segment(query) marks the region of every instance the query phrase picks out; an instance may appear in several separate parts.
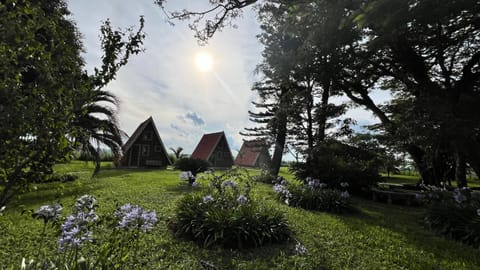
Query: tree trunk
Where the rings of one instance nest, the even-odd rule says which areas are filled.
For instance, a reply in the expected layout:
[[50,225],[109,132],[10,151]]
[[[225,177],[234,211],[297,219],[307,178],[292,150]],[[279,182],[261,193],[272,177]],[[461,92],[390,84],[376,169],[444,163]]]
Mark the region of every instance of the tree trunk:
[[270,174],[276,176],[278,175],[281,165],[285,145],[287,133],[287,115],[285,111],[285,102],[281,100],[279,111],[280,111],[277,116],[278,121],[276,128],[275,147],[270,169]]
[[456,151],[455,156],[455,181],[457,182],[457,186],[461,188],[461,187],[465,187],[467,186],[466,173],[466,163],[464,154],[459,152],[460,151]]
[[416,165],[422,180],[423,184],[430,185],[436,185],[436,183],[433,176],[432,170],[428,168],[428,166],[424,158],[425,157],[425,153],[422,149],[417,146],[413,144],[406,145],[406,147],[407,151],[413,159]]
[[270,170],[270,174],[277,176],[279,172],[281,165],[284,149],[286,138],[286,124],[285,127],[279,129],[277,135],[276,134],[275,147],[274,154],[273,154],[271,166]]
[[327,111],[327,106],[329,101],[331,81],[329,79],[328,82],[324,82],[322,86],[323,88],[321,103],[320,114],[318,118],[318,131],[317,142],[321,142],[325,139],[326,133]]

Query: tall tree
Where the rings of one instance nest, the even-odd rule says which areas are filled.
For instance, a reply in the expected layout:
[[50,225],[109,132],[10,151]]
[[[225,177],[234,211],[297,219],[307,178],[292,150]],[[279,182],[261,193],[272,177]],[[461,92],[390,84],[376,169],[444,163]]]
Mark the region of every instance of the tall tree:
[[[135,52],[139,44],[134,42],[125,42],[120,39],[107,43],[114,45],[102,47],[105,52],[104,65],[94,77],[89,77],[83,69],[82,46],[75,24],[66,18],[70,14],[64,1],[60,0],[20,1],[5,0],[0,2],[0,72],[0,136],[2,140],[0,147],[0,205],[4,205],[16,194],[24,189],[30,182],[44,179],[51,171],[53,163],[68,157],[72,150],[72,145],[69,139],[78,136],[80,129],[73,124],[75,119],[78,97],[87,97],[86,92],[109,81],[115,77],[117,57],[124,48]],[[103,35],[106,39],[118,38],[119,33],[112,35]],[[127,60],[131,53],[121,59]],[[99,83],[92,79],[98,79]],[[88,108],[83,107],[87,112]]]

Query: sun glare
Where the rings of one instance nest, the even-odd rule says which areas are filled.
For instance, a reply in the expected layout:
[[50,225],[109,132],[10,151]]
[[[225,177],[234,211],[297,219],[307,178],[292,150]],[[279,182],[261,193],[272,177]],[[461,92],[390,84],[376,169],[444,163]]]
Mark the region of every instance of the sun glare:
[[205,72],[211,70],[213,66],[213,59],[212,55],[206,52],[200,52],[199,54],[198,52],[195,58],[195,63],[198,69],[201,71]]

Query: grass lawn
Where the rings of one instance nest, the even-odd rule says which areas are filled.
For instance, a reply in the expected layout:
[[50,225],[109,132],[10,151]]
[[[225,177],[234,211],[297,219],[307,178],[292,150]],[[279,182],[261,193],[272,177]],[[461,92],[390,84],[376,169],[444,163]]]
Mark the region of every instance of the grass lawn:
[[[358,210],[355,214],[337,215],[292,208],[275,201],[271,185],[259,183],[254,187],[254,194],[270,206],[284,211],[297,240],[304,244],[308,250],[305,255],[296,255],[294,251],[295,242],[246,250],[223,250],[219,248],[203,249],[190,242],[176,239],[168,229],[165,221],[173,215],[176,202],[182,195],[197,190],[178,180],[179,172],[174,170],[118,170],[105,167],[96,179],[89,179],[93,167],[81,162],[74,162],[57,166],[56,171],[77,174],[80,178],[76,182],[38,184],[32,187],[32,191],[18,197],[8,206],[4,215],[0,217],[0,269],[19,268],[22,257],[32,258],[40,245],[45,245],[56,251],[56,233],[53,229],[48,231],[46,240],[39,239],[42,222],[31,218],[29,213],[23,210],[36,210],[40,205],[61,202],[64,208],[64,216],[68,214],[76,198],[84,194],[92,194],[97,198],[99,205],[97,212],[101,215],[111,213],[120,205],[127,203],[137,204],[147,209],[156,211],[161,220],[153,231],[142,236],[138,253],[142,266],[137,269],[201,269],[200,260],[209,261],[220,269],[480,269],[480,250],[437,236],[425,229],[421,224],[422,212],[421,208],[382,204],[355,197],[353,203]],[[281,172],[288,177],[288,171]]]
[[[415,184],[419,181],[420,177],[419,175],[412,175],[396,174],[392,174],[388,177],[386,173],[381,174],[383,178],[382,180],[383,182],[399,184]],[[468,175],[467,178],[467,183],[469,187],[480,187],[480,181],[476,176]],[[452,182],[452,185],[455,186],[457,182]]]

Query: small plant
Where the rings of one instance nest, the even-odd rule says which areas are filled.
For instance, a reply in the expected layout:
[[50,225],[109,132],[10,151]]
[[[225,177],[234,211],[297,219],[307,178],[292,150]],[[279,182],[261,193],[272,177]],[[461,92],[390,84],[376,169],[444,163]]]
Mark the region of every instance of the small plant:
[[304,183],[298,181],[294,182],[288,182],[283,180],[276,183],[273,188],[277,195],[278,199],[288,205],[303,208],[309,210],[315,210],[339,213],[350,211],[352,208],[350,204],[350,195],[347,190],[349,184],[345,182],[339,183],[342,190],[327,188],[327,184],[326,184],[317,179],[313,179],[308,177]]
[[259,203],[250,195],[251,183],[248,177],[233,170],[220,175],[210,174],[210,185],[201,191],[185,195],[179,202],[174,219],[170,221],[169,226],[177,236],[193,240],[203,247],[208,247],[216,245],[229,248],[241,248],[256,247],[271,243],[279,243],[290,239],[291,232],[282,213],[277,210]]
[[[141,234],[153,229],[158,220],[155,212],[145,210],[135,205],[125,204],[115,211],[113,216],[107,216],[102,219],[94,212],[97,206],[95,197],[88,195],[83,195],[77,199],[73,208],[72,214],[65,218],[59,228],[60,234],[57,253],[48,254],[44,252],[29,260],[23,259],[20,269],[120,269],[124,269],[128,262],[132,268],[137,264],[138,242]],[[60,204],[42,206],[31,215],[35,218],[42,220],[44,224],[39,243],[42,244],[47,224],[56,225],[61,219],[62,206]],[[96,237],[95,231],[101,232]],[[106,227],[100,228],[104,223]],[[107,233],[107,238],[102,234]],[[40,246],[39,250],[44,251]],[[90,248],[86,247],[91,244]]]
[[275,176],[270,173],[267,167],[262,167],[260,171],[260,174],[254,177],[254,179],[255,181],[264,183],[271,184],[275,182],[276,178]]
[[424,198],[427,202],[428,206],[424,220],[426,225],[432,230],[438,233],[446,236],[450,238],[455,239],[476,247],[480,247],[480,194],[474,193],[468,188],[456,188],[453,192],[431,186],[430,190]]
[[193,172],[189,171],[184,171],[180,173],[179,178],[181,180],[183,180],[188,181],[189,185],[196,187],[199,185],[199,182],[196,181],[196,176],[191,173]]

